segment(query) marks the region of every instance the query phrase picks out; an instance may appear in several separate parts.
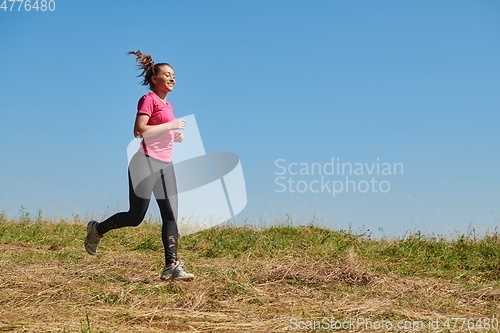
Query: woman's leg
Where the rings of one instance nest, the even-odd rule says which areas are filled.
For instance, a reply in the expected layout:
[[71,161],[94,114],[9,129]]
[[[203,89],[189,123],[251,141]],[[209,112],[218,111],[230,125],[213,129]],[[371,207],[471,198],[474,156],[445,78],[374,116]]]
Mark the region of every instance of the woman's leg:
[[[143,220],[146,214],[149,205],[150,199],[141,197],[137,195],[133,187],[131,179],[130,172],[129,173],[129,212],[120,212],[115,214],[97,225],[96,229],[99,234],[103,235],[107,232],[113,229],[116,229],[128,226],[138,226]],[[148,187],[147,180],[146,179],[146,183],[140,185]]]
[[154,189],[154,193],[161,212],[162,220],[162,237],[165,253],[165,266],[160,277],[163,280],[175,280],[193,281],[194,275],[184,271],[177,259],[178,232],[177,225],[177,211],[178,207],[177,194],[177,188],[173,166],[173,164],[171,164],[161,170],[161,177],[156,183]]
[[155,184],[153,191],[160,210],[162,221],[162,239],[164,247],[165,257],[165,266],[168,267],[177,263],[177,247],[178,239],[177,216],[178,203],[177,200],[177,189],[174,171],[172,162],[160,171],[161,175]]
[[102,235],[110,230],[130,226],[138,226],[143,220],[147,211],[154,185],[160,176],[159,168],[151,162],[150,158],[142,153],[138,152],[131,159],[128,169],[129,195],[129,211],[115,214],[99,224],[96,228],[97,232]]
[[136,226],[141,223],[146,213],[150,199],[143,196],[139,196],[134,189],[129,170],[129,200],[130,208],[128,212],[121,212],[113,215],[101,223],[94,221],[90,221],[87,226],[87,236],[84,242],[84,246],[87,252],[92,255],[96,255],[98,246],[103,235],[110,230],[120,228],[127,226]]

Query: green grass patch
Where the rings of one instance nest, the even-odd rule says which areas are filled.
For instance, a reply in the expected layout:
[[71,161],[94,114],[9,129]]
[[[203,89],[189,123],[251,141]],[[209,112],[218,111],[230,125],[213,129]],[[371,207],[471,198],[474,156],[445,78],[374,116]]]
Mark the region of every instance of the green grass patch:
[[[380,239],[369,240],[343,231],[335,231],[309,226],[307,227],[275,227],[260,229],[244,227],[218,227],[201,231],[181,238],[179,249],[185,255],[195,255],[209,260],[224,258],[249,258],[253,260],[292,258],[302,258],[306,261],[323,260],[327,262],[334,262],[352,252],[362,259],[366,265],[376,272],[382,273],[389,272],[404,276],[431,277],[451,279],[473,275],[481,279],[496,280],[500,279],[500,238],[498,234],[489,234],[482,237],[469,237],[465,235],[451,239],[424,236],[418,233],[394,240]],[[13,262],[27,265],[34,262],[57,260],[78,263],[84,254],[71,249],[81,246],[86,233],[85,224],[64,222],[56,223],[42,220],[30,221],[26,219],[20,222],[7,220],[0,215],[0,242],[20,246],[34,246],[39,250],[28,254],[18,253],[3,254]],[[108,233],[101,244],[103,250],[151,252],[158,253],[164,251],[161,239],[161,225],[144,222],[139,227],[118,229]],[[45,251],[51,248],[58,249],[57,251]]]

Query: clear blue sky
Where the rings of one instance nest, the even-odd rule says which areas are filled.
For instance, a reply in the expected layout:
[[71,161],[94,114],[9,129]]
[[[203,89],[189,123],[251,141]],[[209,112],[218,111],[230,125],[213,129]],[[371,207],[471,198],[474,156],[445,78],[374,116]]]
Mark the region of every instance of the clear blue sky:
[[[314,217],[331,228],[371,229],[386,236],[419,230],[451,235],[460,232],[493,230],[500,220],[499,140],[500,136],[500,1],[370,1],[181,1],[161,0],[102,2],[56,0],[55,12],[16,11],[0,10],[0,96],[2,159],[0,166],[0,210],[16,218],[21,205],[34,214],[40,207],[47,216],[101,219],[118,210],[128,209],[126,148],[131,139],[137,100],[149,90],[139,85],[133,56],[127,56],[126,51],[137,50],[153,55],[154,60],[173,64],[178,84],[169,96],[178,117],[194,113],[207,151],[231,152],[240,156],[247,187],[248,205],[238,218],[269,224],[288,215],[296,222],[305,222]],[[353,175],[349,179],[363,188],[362,180],[390,183],[388,193],[331,193],[318,191],[319,175],[279,175],[283,171],[275,163],[288,167],[290,163],[326,165],[333,159],[349,164],[402,163],[404,172],[393,175]],[[311,186],[303,193],[291,193],[287,180]],[[324,175],[324,181],[336,181],[345,186],[345,175]],[[291,165],[291,172],[300,171],[300,166]]]

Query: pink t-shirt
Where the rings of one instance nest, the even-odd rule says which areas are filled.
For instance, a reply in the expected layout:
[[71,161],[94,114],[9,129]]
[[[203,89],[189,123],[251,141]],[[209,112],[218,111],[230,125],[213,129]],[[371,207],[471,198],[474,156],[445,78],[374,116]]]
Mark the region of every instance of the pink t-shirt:
[[[169,102],[164,103],[154,92],[151,92],[141,97],[138,103],[138,109],[137,114],[145,114],[150,117],[147,125],[157,125],[171,121],[176,119],[173,113],[173,108]],[[168,130],[152,136],[146,136],[143,140],[139,149],[139,151],[161,161],[170,162],[172,161],[172,150],[174,142],[174,130]]]

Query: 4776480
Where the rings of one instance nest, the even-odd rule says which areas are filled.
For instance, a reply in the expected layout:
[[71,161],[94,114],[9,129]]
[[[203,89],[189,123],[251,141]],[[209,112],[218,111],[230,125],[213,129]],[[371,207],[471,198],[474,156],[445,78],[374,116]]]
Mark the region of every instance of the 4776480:
[[16,11],[20,12],[21,11],[39,11],[44,12],[51,11],[55,11],[56,7],[56,3],[55,0],[0,0],[1,2],[0,10],[12,12],[12,11]]

